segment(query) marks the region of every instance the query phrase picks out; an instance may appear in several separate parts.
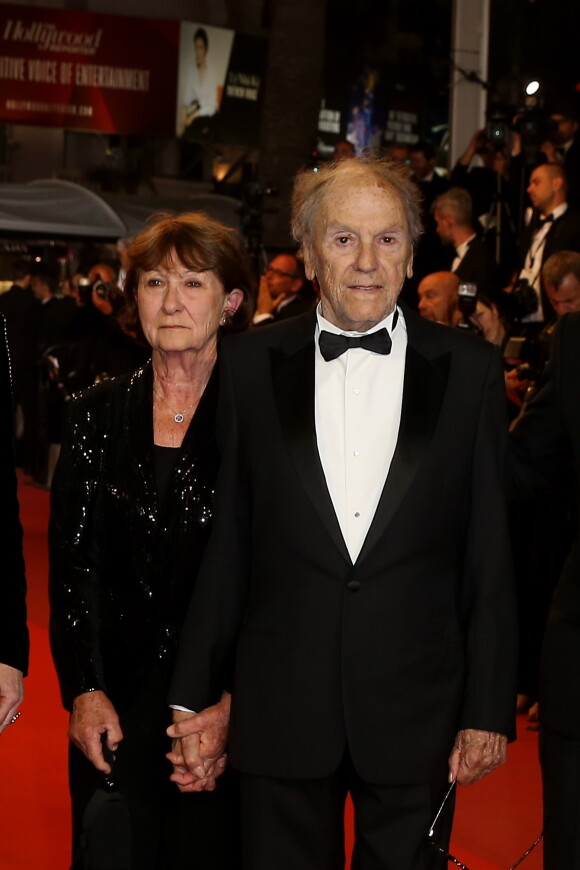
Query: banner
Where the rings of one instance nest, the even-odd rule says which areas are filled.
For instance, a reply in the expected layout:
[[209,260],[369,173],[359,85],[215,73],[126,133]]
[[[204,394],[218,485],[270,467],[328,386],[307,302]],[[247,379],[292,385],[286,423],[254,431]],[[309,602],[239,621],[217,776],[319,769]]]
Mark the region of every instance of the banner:
[[0,121],[24,123],[127,135],[132,134],[174,135],[179,37],[179,22],[92,13],[78,10],[43,9],[1,3],[0,8]]
[[258,144],[262,94],[267,54],[267,42],[262,38],[238,34],[231,30],[182,21],[181,25],[176,127],[176,135],[190,141],[200,142],[214,140],[255,148]]

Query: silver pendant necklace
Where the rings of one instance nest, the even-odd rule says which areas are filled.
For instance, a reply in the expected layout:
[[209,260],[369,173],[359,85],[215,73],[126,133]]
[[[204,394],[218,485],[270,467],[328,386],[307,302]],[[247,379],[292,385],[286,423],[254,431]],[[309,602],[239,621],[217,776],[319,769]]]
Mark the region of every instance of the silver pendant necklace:
[[166,406],[171,412],[174,416],[173,417],[175,423],[182,424],[185,420],[188,413],[196,406],[197,402],[193,403],[189,406],[182,412],[177,411],[170,406],[162,395],[156,390],[153,390],[158,397]]

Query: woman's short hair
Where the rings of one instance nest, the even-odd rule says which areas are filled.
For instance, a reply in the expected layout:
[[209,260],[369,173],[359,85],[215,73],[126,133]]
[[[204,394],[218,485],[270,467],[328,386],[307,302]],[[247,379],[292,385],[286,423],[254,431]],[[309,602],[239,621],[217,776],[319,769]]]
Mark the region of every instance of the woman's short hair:
[[160,267],[170,265],[175,257],[192,271],[214,271],[223,285],[226,294],[237,288],[243,292],[243,301],[223,331],[241,331],[249,325],[255,308],[255,283],[247,255],[235,230],[199,212],[187,212],[181,214],[159,213],[152,216],[146,229],[132,240],[127,252],[130,263],[124,283],[126,302],[124,321],[126,327],[142,338],[137,309],[137,292],[141,275]]
[[417,186],[410,177],[407,167],[387,158],[374,155],[360,158],[355,157],[324,165],[315,172],[304,171],[296,178],[292,201],[292,234],[301,247],[310,245],[315,223],[327,194],[345,183],[376,184],[395,194],[401,202],[413,246],[415,246],[422,231],[421,212],[421,195]]

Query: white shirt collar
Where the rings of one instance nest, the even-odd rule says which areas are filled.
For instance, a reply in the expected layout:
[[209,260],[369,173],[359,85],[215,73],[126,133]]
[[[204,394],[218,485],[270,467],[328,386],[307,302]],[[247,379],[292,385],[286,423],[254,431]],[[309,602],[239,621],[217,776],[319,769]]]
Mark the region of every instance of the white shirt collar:
[[550,212],[546,215],[542,215],[542,217],[548,217],[550,213],[553,215],[553,219],[556,220],[562,216],[567,210],[568,205],[566,201],[555,208]]
[[456,251],[457,257],[462,259],[467,251],[468,247],[472,240],[476,238],[477,233],[473,233],[472,235],[459,245],[457,246]]
[[[322,329],[332,333],[350,336],[355,336],[371,334],[385,327],[391,335],[393,326],[392,325],[395,312],[395,309],[380,322],[367,331],[362,333],[354,331],[350,331],[342,330],[338,327],[326,319],[321,313],[321,303],[319,302],[316,309],[317,323],[316,338]],[[399,311],[398,319],[400,320],[401,316],[401,312]]]

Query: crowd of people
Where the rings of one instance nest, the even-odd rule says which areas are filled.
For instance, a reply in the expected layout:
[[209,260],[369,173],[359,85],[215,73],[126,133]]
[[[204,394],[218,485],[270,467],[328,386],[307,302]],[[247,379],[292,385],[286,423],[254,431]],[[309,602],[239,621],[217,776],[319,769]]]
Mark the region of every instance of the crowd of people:
[[125,300],[118,283],[119,270],[114,264],[97,263],[69,278],[60,279],[59,269],[52,263],[20,259],[11,264],[11,287],[0,296],[0,313],[5,316],[11,357],[15,414],[14,426],[16,462],[36,484],[49,488],[58,454],[65,404],[72,394],[101,380],[135,369],[149,354],[128,330],[122,328],[119,314]]
[[[436,171],[433,146],[424,142],[389,158],[340,153],[327,165],[297,174],[292,205],[293,250],[275,252],[263,276],[254,277],[237,233],[201,214],[159,215],[125,247],[121,279],[104,263],[58,288],[49,270],[15,263],[12,288],[0,298],[12,361],[13,428],[4,421],[5,505],[14,525],[8,604],[12,633],[0,635],[0,730],[15,721],[27,665],[23,565],[11,441],[16,435],[16,464],[29,472],[44,447],[44,483],[51,488],[50,551],[51,646],[69,723],[74,868],[93,867],[95,848],[121,869],[160,870],[177,862],[235,870],[343,870],[343,803],[350,792],[356,813],[353,865],[362,870],[434,870],[445,867],[455,799],[449,784],[470,785],[505,761],[518,710],[540,724],[544,785],[546,870],[580,867],[575,838],[580,751],[578,564],[573,546],[577,523],[572,468],[579,474],[580,222],[573,197],[576,115],[554,112],[554,134],[524,180],[530,209],[521,233],[497,215],[517,212],[510,168],[519,155],[505,155],[477,133],[447,179]],[[113,779],[123,800],[122,816],[102,816],[102,794]],[[2,401],[10,403],[7,357]]]

